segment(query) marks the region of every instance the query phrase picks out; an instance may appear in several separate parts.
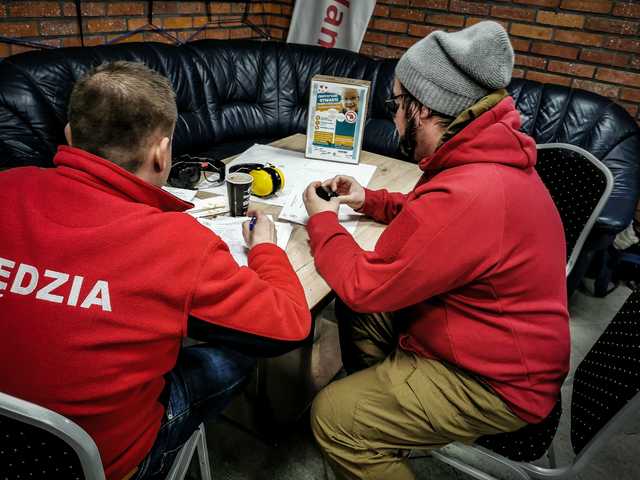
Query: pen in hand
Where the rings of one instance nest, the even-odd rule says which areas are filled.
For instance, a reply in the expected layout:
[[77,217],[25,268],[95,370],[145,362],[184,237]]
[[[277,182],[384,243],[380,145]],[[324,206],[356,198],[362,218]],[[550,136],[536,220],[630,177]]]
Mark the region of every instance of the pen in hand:
[[257,216],[256,218],[255,216],[251,218],[249,225],[249,231],[253,231],[255,225],[257,220]]

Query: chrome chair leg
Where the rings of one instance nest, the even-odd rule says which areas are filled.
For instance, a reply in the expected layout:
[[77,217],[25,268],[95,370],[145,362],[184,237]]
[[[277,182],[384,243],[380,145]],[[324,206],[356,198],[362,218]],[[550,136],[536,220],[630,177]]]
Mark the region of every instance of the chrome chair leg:
[[204,424],[199,425],[199,432],[200,432],[197,445],[197,450],[198,456],[201,475],[202,480],[212,480],[211,473],[211,468],[209,460],[208,450],[206,440],[206,433]]

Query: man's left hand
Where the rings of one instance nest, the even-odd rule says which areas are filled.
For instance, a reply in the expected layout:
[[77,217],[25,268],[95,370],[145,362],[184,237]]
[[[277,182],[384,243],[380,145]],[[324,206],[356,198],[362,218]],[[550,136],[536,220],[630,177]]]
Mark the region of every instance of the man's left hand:
[[324,200],[317,195],[316,190],[317,187],[321,186],[321,182],[318,181],[310,183],[303,193],[303,199],[305,207],[309,216],[310,217],[318,213],[329,211],[335,212],[337,214],[339,209],[340,203],[337,197],[333,197],[328,201]]

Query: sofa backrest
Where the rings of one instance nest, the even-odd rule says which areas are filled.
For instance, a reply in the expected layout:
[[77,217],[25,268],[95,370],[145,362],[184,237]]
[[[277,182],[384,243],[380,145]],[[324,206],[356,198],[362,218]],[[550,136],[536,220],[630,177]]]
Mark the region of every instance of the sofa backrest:
[[125,60],[142,62],[168,77],[176,91],[179,116],[174,137],[174,154],[204,152],[214,146],[250,139],[274,139],[305,131],[311,77],[320,74],[366,79],[372,82],[370,104],[364,139],[364,148],[378,153],[397,155],[398,141],[393,123],[384,107],[384,99],[390,95],[395,61],[376,60],[348,51],[272,42],[202,40],[179,46],[152,43],[124,44],[86,48],[69,48],[19,54],[0,63],[0,167],[27,165],[50,166],[57,145],[65,143],[63,132],[67,119],[67,104],[73,84],[89,69],[106,61]]
[[[177,46],[154,43],[137,43],[81,48],[69,48],[19,54],[0,61],[0,168],[24,165],[50,166],[57,145],[65,143],[63,129],[67,119],[66,109],[73,83],[90,68],[106,61],[122,60],[141,61],[169,78],[176,92],[179,115],[173,145],[175,155],[207,153],[220,158],[240,152],[255,142],[265,142],[293,134],[305,132],[311,77],[320,74],[366,79],[373,82],[362,148],[377,153],[403,158],[398,149],[398,137],[390,114],[386,111],[384,101],[391,93],[396,60],[377,60],[349,51],[278,42],[202,40]],[[595,93],[515,78],[508,87],[522,115],[523,129],[539,143],[562,142],[580,146],[604,162],[614,174],[614,191],[597,222],[614,233],[626,227],[632,216],[640,186],[640,130],[628,113],[612,101]]]
[[635,200],[640,190],[640,129],[628,112],[610,99],[591,92],[527,80],[514,79],[508,88],[521,114],[523,131],[533,137],[538,144],[553,143],[566,143],[578,146],[590,152],[610,169],[614,178],[614,189],[598,220],[599,228],[615,233],[625,228],[631,220],[635,207]]

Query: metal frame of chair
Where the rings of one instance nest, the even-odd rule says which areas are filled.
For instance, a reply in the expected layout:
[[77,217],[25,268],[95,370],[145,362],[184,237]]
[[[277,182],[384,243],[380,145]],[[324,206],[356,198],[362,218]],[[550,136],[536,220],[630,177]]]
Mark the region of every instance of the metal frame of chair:
[[[105,480],[105,475],[99,452],[95,443],[85,430],[66,417],[46,408],[4,393],[0,392],[0,415],[25,423],[46,431],[61,439],[72,448],[78,457],[86,480]],[[195,451],[197,450],[201,475],[202,480],[211,480],[211,472],[206,441],[205,424],[201,424],[179,451],[167,476],[167,480],[181,480],[185,478]]]
[[206,442],[206,434],[204,424],[200,424],[196,430],[178,453],[168,474],[165,480],[183,480],[185,477],[195,450],[197,451],[201,476],[202,480],[211,480],[211,469],[208,456],[208,450]]

